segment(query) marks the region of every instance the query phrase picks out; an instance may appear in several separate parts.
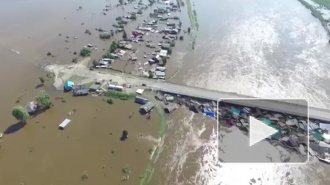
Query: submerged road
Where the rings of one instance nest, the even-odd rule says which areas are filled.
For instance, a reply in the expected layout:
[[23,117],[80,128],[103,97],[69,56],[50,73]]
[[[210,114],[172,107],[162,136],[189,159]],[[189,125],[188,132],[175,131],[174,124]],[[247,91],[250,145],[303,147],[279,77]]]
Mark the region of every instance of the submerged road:
[[[225,102],[230,103],[253,107],[258,107],[262,109],[269,110],[302,116],[306,117],[309,111],[309,118],[317,119],[325,121],[330,121],[330,110],[311,107],[307,108],[307,102],[301,99],[293,100],[277,99],[279,100],[264,100],[253,97],[241,95],[233,93],[223,92],[205,89],[178,84],[170,82],[162,81],[157,81],[150,79],[128,76],[124,75],[129,83],[131,81],[128,79],[134,79],[132,83],[139,85],[146,84],[146,86],[152,88],[152,89],[161,91],[165,93],[176,94],[184,96],[188,96],[207,100],[216,101],[220,100]],[[253,101],[239,100],[238,99],[245,99],[254,99]]]

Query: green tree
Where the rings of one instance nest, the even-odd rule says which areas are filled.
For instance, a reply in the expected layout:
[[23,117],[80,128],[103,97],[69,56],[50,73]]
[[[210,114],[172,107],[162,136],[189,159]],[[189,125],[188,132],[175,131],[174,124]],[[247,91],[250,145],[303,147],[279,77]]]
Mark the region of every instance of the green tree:
[[123,30],[123,35],[122,37],[125,41],[127,38],[127,34],[125,30]]
[[103,56],[103,58],[115,59],[115,58],[108,50]]
[[110,49],[111,54],[112,53],[118,48],[118,45],[114,40],[111,44]]
[[136,18],[136,13],[131,13],[130,19],[135,20],[136,20],[137,16]]
[[110,98],[108,99],[107,100],[108,105],[109,104],[113,104],[113,100]]
[[91,52],[92,51],[88,48],[84,48],[80,51],[80,55],[83,57],[89,56]]
[[24,107],[20,106],[15,106],[12,111],[12,114],[17,120],[22,121],[26,121],[26,119],[27,119],[29,115],[27,111]]
[[45,83],[45,79],[43,77],[39,77],[40,82],[43,84]]
[[94,67],[98,65],[98,61],[94,59],[93,62],[92,62]]
[[43,90],[39,91],[39,92],[36,98],[36,101],[44,107],[47,108],[49,108],[51,104],[51,100],[49,95]]

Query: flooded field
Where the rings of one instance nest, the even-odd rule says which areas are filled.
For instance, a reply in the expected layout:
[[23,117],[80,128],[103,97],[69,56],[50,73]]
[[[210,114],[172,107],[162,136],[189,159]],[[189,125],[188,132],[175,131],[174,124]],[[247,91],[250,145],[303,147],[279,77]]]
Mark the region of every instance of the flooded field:
[[[132,172],[126,184],[137,184],[143,176],[149,161],[153,146],[157,144],[159,136],[160,118],[155,110],[151,115],[151,119],[147,119],[138,113],[139,106],[131,101],[120,101],[114,100],[114,104],[110,105],[103,101],[101,97],[89,97],[73,98],[71,94],[64,94],[55,90],[51,79],[41,89],[45,89],[50,95],[55,106],[36,117],[27,120],[27,125],[18,124],[11,114],[12,108],[16,105],[24,106],[30,101],[34,100],[36,95],[40,88],[35,87],[40,84],[39,77],[47,74],[38,67],[51,63],[68,64],[77,56],[73,54],[74,51],[79,52],[84,45],[91,43],[99,48],[93,51],[91,57],[99,59],[110,46],[111,40],[105,41],[99,39],[99,33],[95,28],[111,29],[114,22],[114,15],[124,15],[124,11],[120,9],[113,10],[113,15],[106,16],[101,14],[106,4],[112,3],[108,1],[63,1],[53,0],[41,1],[3,0],[0,9],[0,15],[7,18],[0,21],[0,64],[1,84],[7,86],[0,92],[1,102],[1,120],[0,131],[4,133],[0,151],[0,162],[3,166],[0,170],[0,181],[4,184],[82,184],[82,176],[88,176],[87,184],[120,183],[124,174],[121,170],[128,165]],[[69,126],[63,131],[58,130],[58,126],[66,117],[72,120]],[[130,138],[123,142],[119,139],[123,130],[127,130]],[[91,36],[84,33],[86,29],[92,30]],[[65,103],[60,100],[55,100],[56,97],[64,97]],[[83,10],[77,11],[78,6],[83,6]],[[13,9],[17,10],[16,14],[11,13]],[[132,119],[127,118],[134,112]],[[47,52],[51,52],[52,56],[47,56]],[[67,115],[71,112],[71,116]]]
[[[18,184],[22,182],[26,184],[81,184],[82,174],[88,173],[88,184],[104,184],[105,182],[120,183],[124,174],[121,170],[128,165],[131,170],[130,179],[125,184],[137,184],[144,173],[144,170],[149,160],[151,150],[158,139],[160,119],[156,112],[152,112],[150,121],[146,117],[140,116],[137,110],[139,106],[130,102],[115,100],[114,104],[110,105],[103,101],[101,97],[82,97],[72,98],[71,94],[53,93],[53,96],[61,96],[65,100],[65,104],[61,99],[54,100],[54,106],[46,112],[28,120],[25,126],[11,122],[11,125],[4,131],[5,135],[1,146],[0,159],[2,166],[0,176],[1,181],[7,184]],[[62,131],[58,129],[58,125],[66,118],[71,119],[71,123]],[[123,130],[127,130],[129,134],[129,138],[124,141],[120,140],[121,134]],[[132,118],[129,118],[133,111],[135,113]],[[67,114],[71,112],[71,117]]]

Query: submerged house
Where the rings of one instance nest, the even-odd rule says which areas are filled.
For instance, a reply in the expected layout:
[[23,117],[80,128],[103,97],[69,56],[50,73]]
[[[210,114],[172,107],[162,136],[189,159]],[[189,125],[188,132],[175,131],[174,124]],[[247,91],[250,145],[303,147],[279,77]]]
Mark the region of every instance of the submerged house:
[[74,90],[73,92],[73,96],[85,96],[89,94],[89,90],[87,89],[77,89],[79,90]]
[[168,113],[169,114],[176,110],[177,107],[173,104],[168,104],[164,109],[165,113]]
[[154,104],[151,102],[147,102],[146,104],[141,106],[140,109],[140,113],[142,114],[146,114],[150,112],[154,107]]
[[148,103],[149,100],[142,97],[136,96],[135,101],[135,103],[142,104],[143,105],[147,103]]
[[26,107],[27,112],[31,115],[34,114],[37,110],[38,106],[36,102],[32,101],[33,102],[29,102]]
[[98,36],[102,39],[110,39],[111,35],[111,33],[109,32],[103,32]]
[[66,81],[64,87],[64,91],[67,91],[65,92],[70,91],[72,90],[74,86],[74,82],[70,81]]
[[99,85],[95,83],[96,84],[91,85],[89,89],[89,92],[96,92],[100,86],[101,85]]

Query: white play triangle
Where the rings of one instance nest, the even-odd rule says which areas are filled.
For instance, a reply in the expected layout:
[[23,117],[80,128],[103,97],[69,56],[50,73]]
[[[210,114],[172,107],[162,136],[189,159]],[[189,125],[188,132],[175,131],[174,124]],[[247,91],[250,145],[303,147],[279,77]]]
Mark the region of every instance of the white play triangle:
[[249,118],[249,145],[251,146],[278,132],[279,131],[269,126],[263,122],[251,116]]

